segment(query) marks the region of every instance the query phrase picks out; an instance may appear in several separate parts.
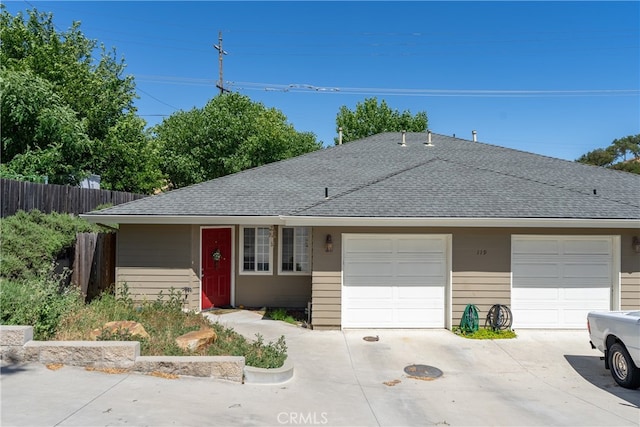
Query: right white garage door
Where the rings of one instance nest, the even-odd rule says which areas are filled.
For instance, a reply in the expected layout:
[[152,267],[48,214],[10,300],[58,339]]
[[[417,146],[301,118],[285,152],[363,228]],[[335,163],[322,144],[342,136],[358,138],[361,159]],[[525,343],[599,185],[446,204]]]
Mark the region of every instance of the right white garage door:
[[613,264],[613,238],[608,236],[512,236],[512,279],[511,308],[513,316],[513,328],[586,329],[586,315],[591,310],[610,310],[614,271]]

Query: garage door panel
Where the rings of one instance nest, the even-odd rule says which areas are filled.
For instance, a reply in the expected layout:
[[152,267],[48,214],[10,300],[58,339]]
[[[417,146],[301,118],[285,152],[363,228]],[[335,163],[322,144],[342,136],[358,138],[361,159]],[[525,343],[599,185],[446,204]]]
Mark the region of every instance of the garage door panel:
[[400,261],[395,266],[395,285],[401,285],[424,284],[441,286],[444,273],[444,268],[441,263],[411,261]]
[[548,255],[556,255],[560,253],[560,246],[559,242],[553,239],[548,239],[544,240],[540,239],[521,241],[514,241],[512,247],[513,254],[517,254],[524,253],[528,255],[532,255],[536,254],[541,255],[545,254]]
[[395,321],[396,327],[414,327],[431,328],[438,328],[442,327],[441,322],[434,320],[444,316],[444,309],[436,310],[436,313],[431,313],[426,317],[424,310],[418,309],[404,309],[402,310],[397,310]]
[[344,297],[357,304],[360,300],[364,301],[368,300],[385,299],[393,298],[394,294],[393,289],[387,286],[372,286],[362,286],[346,288],[344,291]]
[[576,287],[574,288],[565,288],[561,290],[561,297],[566,304],[576,303],[577,304],[587,304],[600,303],[607,306],[606,310],[608,310],[608,304],[610,289],[608,288],[588,288],[588,289]]
[[513,267],[513,277],[522,280],[524,284],[528,281],[536,284],[538,279],[558,279],[561,275],[561,265],[557,262],[516,262]]
[[606,262],[594,263],[574,263],[568,262],[563,267],[563,278],[570,281],[575,279],[579,279],[591,283],[602,283],[611,284],[611,264]]
[[564,239],[563,252],[566,255],[585,255],[589,256],[598,255],[603,255],[607,256],[610,252],[610,241],[607,239]]
[[550,309],[529,310],[522,310],[518,312],[519,319],[521,323],[526,325],[531,328],[556,328],[560,321],[560,313],[555,309]]
[[348,272],[345,272],[345,277],[350,285],[375,284],[385,284],[392,280],[394,268],[393,263],[389,261],[381,262],[374,262],[354,261],[350,263]]
[[353,255],[358,254],[391,254],[393,251],[393,243],[391,239],[387,238],[373,238],[359,237],[357,238],[351,238],[345,243],[345,247],[349,253]]
[[[608,236],[550,236],[546,237],[514,236],[512,240],[512,307],[514,327],[547,328],[584,328],[586,315],[590,310],[609,310],[613,278],[613,239]],[[551,241],[555,241],[558,252],[554,259],[543,251],[552,252],[554,245]]]
[[394,288],[398,299],[403,300],[408,299],[418,301],[422,306],[429,307],[439,306],[442,302],[444,295],[443,287],[435,286],[431,287],[425,286],[411,286],[407,287],[402,286]]
[[412,254],[420,254],[422,255],[432,253],[439,254],[443,252],[442,247],[442,239],[408,238],[397,238],[397,253],[404,256]]
[[392,324],[394,319],[392,310],[382,310],[374,308],[352,308],[346,315],[344,321],[351,325],[353,327],[366,327],[370,321],[371,318],[376,318],[376,320],[381,327]]
[[560,297],[560,289],[556,286],[549,285],[544,287],[540,286],[527,288],[514,288],[512,291],[512,297],[514,307],[517,307],[517,301],[527,301],[527,306],[537,304],[537,303],[546,304],[557,301]]

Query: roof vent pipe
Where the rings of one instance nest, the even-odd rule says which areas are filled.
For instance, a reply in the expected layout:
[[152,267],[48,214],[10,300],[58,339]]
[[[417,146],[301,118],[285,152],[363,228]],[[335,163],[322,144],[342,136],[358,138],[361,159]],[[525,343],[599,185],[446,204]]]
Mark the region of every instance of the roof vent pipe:
[[432,146],[432,133],[429,129],[427,132],[427,143],[424,145],[428,146]]
[[402,141],[401,146],[404,147],[406,146],[406,130],[403,130],[402,133]]
[[342,145],[343,133],[342,127],[339,127],[338,130],[338,145]]
[[472,131],[473,142],[477,142],[477,131],[475,130]]

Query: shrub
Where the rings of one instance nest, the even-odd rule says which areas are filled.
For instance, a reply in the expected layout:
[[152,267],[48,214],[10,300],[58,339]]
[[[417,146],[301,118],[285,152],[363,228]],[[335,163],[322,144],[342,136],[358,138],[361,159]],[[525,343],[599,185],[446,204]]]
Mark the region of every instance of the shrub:
[[58,256],[66,250],[73,247],[77,233],[101,231],[101,227],[90,224],[86,221],[68,214],[61,214],[57,213],[45,214],[37,210],[33,210],[29,212],[19,211],[14,215],[0,220],[0,228],[2,232],[2,239],[0,243],[0,252],[2,256],[0,263],[0,277],[16,280],[30,280],[39,276],[41,271],[48,269]]
[[0,323],[6,325],[30,325],[34,327],[34,340],[47,340],[53,338],[62,319],[82,306],[82,295],[76,287],[61,288],[60,283],[61,278],[55,274],[42,274],[38,277],[21,281],[0,279]]

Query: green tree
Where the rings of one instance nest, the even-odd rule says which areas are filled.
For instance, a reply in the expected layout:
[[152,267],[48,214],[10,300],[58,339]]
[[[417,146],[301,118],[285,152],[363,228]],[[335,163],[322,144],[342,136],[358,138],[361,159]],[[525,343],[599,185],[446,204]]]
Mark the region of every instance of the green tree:
[[135,115],[134,100],[136,96],[133,76],[123,76],[125,64],[123,59],[118,59],[115,50],[108,51],[94,40],[87,39],[80,29],[80,23],[76,22],[66,31],[57,31],[52,14],[29,10],[26,17],[19,13],[13,17],[0,5],[0,80],[2,166],[0,172],[6,176],[47,176],[50,183],[63,184],[76,184],[89,173],[101,174],[103,188],[125,191],[150,193],[160,185],[160,173],[151,140],[145,132],[145,122]]
[[599,166],[607,167],[612,165],[616,157],[615,151],[610,148],[599,148],[582,155],[577,161],[577,162]]
[[595,149],[583,155],[575,161],[577,162],[599,166],[640,174],[640,134],[635,135],[630,135],[619,139],[615,139],[608,147]]
[[[58,33],[54,24],[52,14],[30,10],[26,19],[21,13],[12,16],[3,8],[0,18],[0,62],[3,68],[18,70],[29,70],[52,84],[55,91],[65,104],[75,111],[79,119],[86,119],[87,133],[91,139],[103,139],[107,134],[109,129],[129,110],[133,110],[133,102],[136,97],[133,76],[123,76],[125,65],[123,58],[118,61],[115,51],[108,52],[103,45],[98,46],[97,41],[86,38],[81,31],[79,22],[74,22],[69,30]],[[99,46],[101,53],[98,58],[94,58],[94,52]]]
[[35,75],[29,70],[22,71],[0,70],[0,90],[2,97],[0,111],[0,122],[2,126],[2,158],[6,169],[16,174],[34,176],[48,176],[51,183],[76,184],[84,177],[89,151],[90,141],[86,133],[86,123],[78,119],[74,111],[65,104],[55,91],[51,83]]
[[[414,115],[408,110],[401,112],[391,109],[383,99],[379,105],[376,97],[366,99],[361,103],[357,103],[355,110],[351,110],[344,106],[340,108],[336,120],[337,129],[342,128],[343,133],[342,142],[344,143],[370,136],[378,133],[400,131],[405,130],[409,132],[422,132],[427,130],[428,121],[426,112],[419,112]],[[334,138],[334,142],[338,145],[338,138]]]
[[296,156],[322,148],[322,144],[317,141],[314,134],[306,132],[297,132],[280,111],[252,101],[248,97],[235,93],[225,93],[210,100],[202,109],[196,108],[186,112],[181,111],[170,116],[152,130],[157,139],[161,169],[168,178],[170,186],[174,188],[182,187],[244,170],[250,168]]
[[155,142],[151,137],[150,133],[145,131],[145,121],[130,112],[113,126],[109,127],[109,131],[104,139],[96,142],[93,146],[94,154],[92,158],[91,170],[101,171],[101,188],[145,194],[150,194],[163,186],[164,180],[159,168],[157,151],[155,147]]

